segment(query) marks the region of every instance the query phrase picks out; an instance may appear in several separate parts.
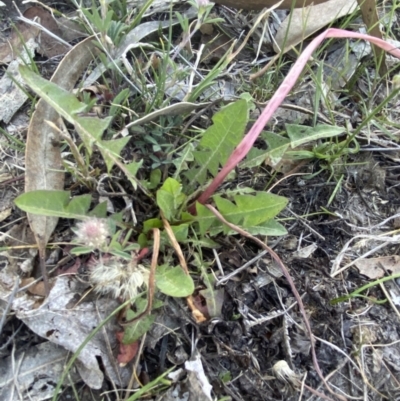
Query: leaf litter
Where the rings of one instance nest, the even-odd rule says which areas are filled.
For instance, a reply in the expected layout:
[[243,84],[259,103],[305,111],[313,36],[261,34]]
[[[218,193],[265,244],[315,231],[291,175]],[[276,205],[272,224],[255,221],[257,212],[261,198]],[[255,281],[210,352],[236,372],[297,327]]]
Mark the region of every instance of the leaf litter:
[[[87,336],[121,304],[115,299],[84,294],[90,287],[78,265],[85,266],[88,260],[81,256],[67,255],[76,267],[51,278],[51,292],[46,299],[41,291],[13,292],[18,275],[33,276],[34,266],[24,268],[27,257],[4,251],[1,275],[1,297],[12,312],[2,333],[3,338],[13,337],[13,325],[20,320],[41,337],[76,353],[76,369],[87,386],[106,390],[108,382],[119,387],[140,388],[134,399],[156,387],[169,368],[179,365],[183,368],[167,376],[170,388],[159,399],[204,399],[231,397],[235,399],[297,399],[301,374],[308,371],[305,388],[312,393],[321,382],[314,370],[309,370],[311,344],[317,340],[316,355],[324,375],[334,385],[346,394],[357,392],[364,384],[371,400],[395,397],[393,381],[381,379],[388,374],[396,377],[399,356],[395,312],[388,305],[371,302],[382,299],[385,290],[377,285],[368,286],[368,299],[355,298],[339,307],[329,303],[350,288],[360,288],[374,276],[373,270],[385,275],[394,273],[397,236],[392,234],[395,213],[397,190],[396,154],[374,150],[384,144],[381,133],[388,129],[378,118],[372,119],[356,135],[369,159],[353,154],[335,156],[335,146],[341,148],[349,129],[363,123],[363,108],[351,111],[338,96],[332,101],[318,99],[321,93],[311,85],[311,97],[316,103],[308,102],[308,116],[313,117],[316,110],[336,115],[335,125],[322,127],[305,119],[301,128],[298,121],[275,121],[274,133],[267,133],[256,143],[258,154],[251,161],[253,170],[241,171],[228,199],[221,195],[212,197],[218,208],[234,224],[240,224],[267,238],[289,269],[298,291],[302,294],[315,338],[308,337],[304,321],[285,280],[273,272],[276,266],[269,256],[257,259],[259,252],[255,246],[221,225],[209,212],[199,206],[197,218],[203,234],[212,233],[213,243],[202,237],[192,248],[185,248],[189,223],[176,227],[181,218],[189,220],[179,209],[186,200],[173,182],[158,191],[157,205],[167,216],[189,262],[194,252],[202,275],[189,267],[196,281],[190,281],[190,291],[198,298],[192,308],[206,318],[204,324],[195,323],[184,299],[179,299],[176,284],[182,271],[179,266],[162,273],[158,283],[160,291],[176,297],[164,299],[164,305],[150,316],[154,322],[148,333],[152,340],[125,350],[130,356],[120,360],[122,349],[117,320],[112,318],[92,339]],[[131,154],[142,153],[148,148],[155,164],[166,155],[154,140],[147,144],[140,135],[135,138],[140,145],[135,147],[97,138],[97,130],[91,131],[79,108],[72,108],[57,109],[77,130],[88,148],[95,142],[103,156],[106,170],[123,184],[124,180],[111,167],[124,165],[119,158],[125,145]],[[186,153],[187,159],[173,163],[196,175],[200,163],[207,177],[214,176],[224,164],[230,153],[223,154],[204,136]],[[168,105],[154,110],[153,114],[142,111],[135,128],[156,129],[159,122],[182,115],[197,117],[196,128],[210,126],[196,109],[194,102],[181,107],[178,102],[168,114]],[[280,225],[259,227],[266,217],[256,213],[261,209],[263,195],[241,193],[240,187],[250,186],[262,192],[275,172],[280,175],[273,193],[279,193],[272,218],[280,211]],[[71,239],[70,226],[60,223],[43,234],[47,242],[62,244],[53,256],[55,264],[60,263]],[[150,215],[156,218],[145,222],[149,228],[141,246],[149,244],[149,232],[161,222],[142,194],[133,192],[137,205],[133,209],[142,221]],[[212,253],[210,247],[218,245],[231,255],[227,260],[214,264],[221,250]],[[24,240],[20,232],[6,231],[3,238],[12,236],[22,244],[34,245],[32,240]],[[333,374],[338,369],[346,373],[347,363],[356,374],[357,378]],[[278,237],[287,231],[296,239],[291,246]],[[174,257],[163,249],[166,266],[177,266]],[[369,81],[361,78],[356,84],[360,91],[368,92]],[[152,175],[155,188],[164,182],[161,171]],[[9,346],[1,367],[9,368],[12,350]],[[279,174],[278,165],[290,162],[293,170]],[[128,157],[126,171],[137,171],[138,166]],[[29,150],[37,160],[44,151],[37,146]],[[393,304],[398,304],[395,288],[388,288]],[[117,193],[112,180],[106,184],[108,194]],[[122,209],[115,197],[109,200],[115,210]],[[5,224],[23,213],[15,209]],[[222,289],[215,285],[232,272]],[[243,204],[252,208],[249,216],[243,215]],[[385,146],[396,149],[396,141],[387,140]],[[284,208],[284,197],[289,200],[292,213]],[[78,188],[73,178],[69,177],[66,185]],[[29,360],[21,360],[21,367],[29,370]],[[97,165],[101,166],[99,151],[94,149]],[[155,24],[143,37],[158,31]],[[342,81],[347,89],[351,78],[351,74]],[[54,353],[45,363],[51,364],[58,354]],[[25,396],[35,398],[34,388],[28,384],[32,391]],[[333,279],[340,272],[344,284]],[[352,351],[358,351],[363,358],[353,358]],[[381,86],[374,96],[385,96]],[[137,46],[136,58],[146,47]],[[52,257],[46,253],[46,263],[51,265]],[[242,129],[234,124],[240,139]],[[128,384],[133,369],[136,377]],[[304,157],[313,163],[299,163]],[[332,180],[332,172],[339,177],[339,181]],[[204,244],[200,260],[198,247]],[[6,391],[15,391],[13,382]],[[162,247],[170,247],[164,237]],[[76,352],[86,339],[86,347]],[[207,115],[209,121],[218,109]],[[18,246],[8,241],[8,248]],[[103,123],[101,133],[109,127]],[[264,204],[272,205],[266,196]],[[187,296],[185,285],[181,296]],[[32,281],[24,281],[24,285],[32,285]],[[136,115],[126,123],[135,122]],[[147,385],[142,376],[150,378]],[[363,319],[365,309],[369,319]],[[273,379],[272,372],[282,384]],[[294,96],[294,104],[301,101]],[[199,183],[207,183],[203,176]],[[324,397],[333,397],[327,391]]]

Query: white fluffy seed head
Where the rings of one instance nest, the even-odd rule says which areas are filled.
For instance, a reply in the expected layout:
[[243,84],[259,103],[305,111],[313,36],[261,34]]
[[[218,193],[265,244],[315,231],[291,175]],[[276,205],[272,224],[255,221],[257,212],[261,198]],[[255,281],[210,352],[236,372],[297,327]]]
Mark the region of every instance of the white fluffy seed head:
[[286,361],[282,360],[281,360],[274,364],[272,368],[274,374],[277,379],[285,383],[287,383],[291,385],[296,388],[299,384],[299,379],[295,372],[290,368]]
[[109,294],[116,298],[122,298],[123,301],[130,299],[136,298],[141,289],[148,286],[149,274],[149,270],[142,265],[137,264],[133,261],[128,263],[127,262],[115,257],[111,257],[111,258],[100,261],[96,264],[93,267],[90,274],[90,281],[94,287],[95,291],[102,294]]
[[108,237],[111,235],[109,226],[107,220],[95,217],[91,217],[77,224],[75,231],[76,237],[75,241],[80,244],[95,249],[100,249],[104,248],[107,244]]

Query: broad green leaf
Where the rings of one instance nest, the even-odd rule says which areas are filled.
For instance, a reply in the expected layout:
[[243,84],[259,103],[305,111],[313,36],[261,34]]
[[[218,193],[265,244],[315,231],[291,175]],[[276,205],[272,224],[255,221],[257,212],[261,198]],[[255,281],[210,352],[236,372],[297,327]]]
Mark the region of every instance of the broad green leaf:
[[92,216],[96,217],[103,218],[107,217],[107,201],[104,201],[97,205],[88,213],[88,216]]
[[346,132],[345,128],[341,127],[326,125],[318,125],[314,127],[309,127],[300,125],[290,124],[285,125],[291,144],[292,149],[293,149],[305,143],[319,139],[332,137],[337,136]]
[[172,220],[176,215],[179,208],[182,204],[185,199],[185,195],[181,192],[182,190],[182,186],[179,182],[172,178],[167,178],[167,179],[162,186],[157,192],[156,199],[157,197],[157,204],[163,212],[167,220]]
[[157,268],[156,275],[156,284],[159,290],[163,293],[170,296],[177,297],[186,297],[192,294],[194,290],[194,283],[192,278],[184,272],[180,266],[177,266],[172,268],[167,265],[162,265]]
[[271,132],[266,132],[261,135],[268,145],[268,151],[266,157],[270,162],[271,166],[276,166],[281,160],[286,151],[290,144],[290,140],[289,139],[273,133]]
[[[276,216],[287,204],[287,199],[278,195],[262,192],[258,192],[255,196],[251,195],[238,195],[234,197],[235,203],[229,201],[218,196],[213,197],[221,214],[230,222],[234,224],[240,224],[245,228],[260,224]],[[224,231],[230,230],[228,228]]]
[[182,242],[188,239],[188,231],[189,225],[187,224],[181,224],[177,226],[171,226],[171,228],[173,232],[175,237],[178,242]]
[[[125,344],[131,344],[139,339],[150,329],[153,324],[155,319],[155,315],[147,315],[130,325],[128,325],[125,329],[123,340],[122,342]],[[127,314],[127,320],[132,319],[129,317],[130,313]]]
[[[101,147],[99,142],[104,132],[108,127],[111,121],[111,117],[101,119],[94,117],[79,116],[73,113],[68,113],[66,109],[62,114],[57,106],[56,108],[56,104],[51,102],[45,98],[45,100],[63,116],[69,122],[74,125],[84,144],[90,156],[91,154],[95,143],[98,145],[100,150],[103,150]],[[71,93],[69,96],[73,96]],[[108,151],[106,149],[103,151]]]
[[152,218],[154,219],[149,219],[145,221],[144,220],[143,229],[143,233],[147,233],[154,228],[162,228],[163,226],[163,224],[161,220],[157,218]]
[[198,167],[193,167],[185,174],[190,181],[204,184],[208,172],[215,177],[221,165],[225,164],[234,149],[239,143],[242,138],[248,119],[248,114],[249,104],[244,100],[240,100],[225,107],[213,116],[213,125],[208,128],[204,133],[199,145],[199,150],[193,152],[196,163]]
[[281,160],[287,149],[290,145],[290,139],[284,137],[271,132],[263,132],[261,135],[262,139],[264,139],[268,146],[268,150],[263,150],[255,148],[252,148],[248,154],[244,162],[240,164],[240,168],[250,168],[258,166],[262,164],[268,160],[272,166],[276,166]]
[[170,221],[175,217],[177,210],[175,203],[175,199],[174,195],[169,192],[162,189],[158,190],[156,195],[157,203],[158,207],[163,211],[165,218],[169,221]]
[[20,209],[29,213],[47,216],[52,216],[64,218],[78,219],[82,220],[88,217],[89,213],[87,212],[90,206],[91,200],[91,195],[84,195],[76,196],[71,200],[69,191],[38,190],[25,193],[15,199],[15,203]]
[[146,248],[148,246],[148,242],[147,237],[144,233],[140,233],[142,234],[139,234],[137,241],[140,246],[141,249]]
[[[43,78],[39,75],[35,73],[27,66],[21,64],[20,68],[20,72],[25,81],[35,92],[39,91],[43,93],[46,98],[50,99],[57,104],[60,109],[68,110],[68,113],[74,114],[84,112],[87,106],[87,105],[81,102],[73,95],[70,92]],[[38,93],[42,98],[42,95]]]
[[154,189],[158,187],[161,181],[162,175],[162,173],[160,169],[154,169],[156,170],[152,170],[150,174],[150,183],[148,186],[149,189]]
[[75,196],[69,203],[67,207],[66,208],[66,212],[71,214],[72,215],[87,215],[91,202],[92,197],[88,194],[85,195]]
[[240,163],[240,167],[241,169],[246,168],[252,168],[257,167],[263,164],[267,158],[268,152],[267,150],[255,148],[253,147],[248,153],[244,161]]
[[143,159],[138,162],[132,162],[128,164],[125,166],[127,171],[129,171],[130,174],[132,174],[132,176],[136,177],[136,175],[139,169],[143,164]]
[[22,194],[15,199],[15,204],[22,210],[28,213],[37,214],[46,216],[65,217],[72,217],[65,212],[70,200],[70,191],[58,191],[38,190],[25,193]]
[[[237,195],[233,196],[234,202],[217,195],[213,197],[219,211],[228,222],[239,226],[246,230],[251,229],[254,233],[255,227],[260,226],[259,230],[262,231],[263,224],[277,215],[287,204],[287,199],[280,196],[264,192],[258,192],[254,195]],[[231,234],[232,232],[228,226],[224,225],[217,220],[212,212],[202,205],[196,204],[197,215],[196,219],[199,224],[200,234],[204,236],[207,231],[214,235],[222,231],[226,234]],[[277,225],[275,225],[275,230],[281,232]],[[269,227],[272,229],[273,227],[267,225],[264,231]]]
[[244,212],[242,225],[246,227],[260,224],[276,216],[279,212],[285,208],[288,202],[287,198],[273,194],[264,192],[258,192],[255,196],[249,195],[238,195],[234,197],[235,202],[239,213]]
[[[129,344],[133,343],[143,336],[151,327],[155,319],[155,315],[146,315],[137,321],[125,327],[124,334],[122,342],[124,344]],[[126,319],[130,320],[134,318],[144,311],[147,305],[147,300],[143,298],[139,297],[135,299],[135,303],[136,311],[128,310],[126,315]]]
[[251,226],[246,228],[246,231],[253,235],[272,236],[280,236],[287,235],[287,231],[285,227],[281,224],[275,220],[271,219],[259,225],[255,226]]
[[201,204],[197,202],[196,203],[196,219],[199,225],[199,229],[202,236],[206,234],[206,233],[212,225],[213,224],[217,222],[217,220],[214,215],[208,208]]

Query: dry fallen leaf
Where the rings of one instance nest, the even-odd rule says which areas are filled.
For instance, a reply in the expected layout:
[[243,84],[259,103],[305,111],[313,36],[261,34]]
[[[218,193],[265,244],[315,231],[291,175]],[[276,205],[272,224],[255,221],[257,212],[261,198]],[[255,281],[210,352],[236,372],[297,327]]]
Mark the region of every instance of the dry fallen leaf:
[[[45,122],[50,121],[56,126],[60,115],[41,98],[37,105],[28,129],[26,148],[26,165],[25,192],[37,190],[62,190],[64,186],[64,175],[59,143],[59,132]],[[72,90],[83,72],[93,58],[95,47],[90,38],[79,43],[66,55],[59,65],[51,80],[55,84],[68,91]],[[42,261],[44,260],[45,247],[57,224],[59,218],[28,214],[29,223],[35,235]],[[45,271],[41,271],[44,276]]]
[[302,9],[293,10],[291,14],[283,22],[279,28],[275,38],[274,49],[277,53],[281,51],[286,52],[292,47],[300,43],[306,38],[337,19],[342,17],[354,11],[357,6],[357,0],[330,0],[323,4],[312,6]]
[[[68,352],[63,348],[49,342],[45,342],[34,346],[30,346],[27,350],[22,350],[11,356],[0,361],[0,400],[6,400],[23,399],[15,397],[15,393],[24,394],[24,400],[37,401],[45,400],[51,398],[54,393],[57,383],[65,367],[65,363],[68,357]],[[69,380],[73,383],[77,382],[81,379],[74,368],[70,373]],[[18,372],[14,371],[18,365]]]
[[[62,38],[62,32],[59,27],[52,15],[49,11],[39,6],[34,6],[27,9],[23,14],[24,17],[31,20],[38,19],[39,23],[45,28],[56,36]],[[56,39],[45,32],[41,32],[40,46],[39,47],[38,52],[43,55],[49,58],[64,54],[68,51],[70,47],[62,43]]]
[[393,274],[400,273],[400,256],[396,255],[386,256],[374,258],[364,259],[354,262],[355,266],[358,268],[360,273],[366,276],[371,279],[377,279],[382,277],[388,272]]
[[[105,298],[100,298],[96,300],[85,298],[82,302],[78,302],[88,286],[71,276],[58,276],[55,281],[50,293],[40,306],[35,308],[37,297],[24,292],[13,300],[12,308],[16,313],[17,318],[21,319],[30,329],[38,335],[74,353],[87,338],[92,331],[119,306],[117,301]],[[129,369],[117,366],[116,355],[110,354],[109,350],[118,348],[115,333],[119,328],[115,317],[99,332],[87,342],[86,346],[79,352],[77,367],[82,378],[90,388],[101,388],[104,377],[103,367],[112,381],[119,385],[126,385],[130,376]],[[3,274],[0,278],[0,296],[5,300],[8,296]]]
[[26,101],[28,97],[27,92],[23,90],[23,80],[19,72],[19,66],[30,62],[38,45],[36,38],[32,37],[27,41],[25,42],[25,46],[21,51],[16,59],[10,62],[6,72],[0,81],[0,102],[1,106],[0,111],[0,121],[3,121],[8,124],[14,115]]

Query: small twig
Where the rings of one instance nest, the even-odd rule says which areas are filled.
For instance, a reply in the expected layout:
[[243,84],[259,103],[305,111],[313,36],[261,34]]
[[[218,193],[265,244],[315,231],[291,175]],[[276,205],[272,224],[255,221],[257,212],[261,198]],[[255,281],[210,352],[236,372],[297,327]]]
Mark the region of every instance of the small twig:
[[305,219],[298,215],[288,208],[287,209],[288,211],[300,221],[305,226],[313,233],[319,238],[324,241],[325,241],[325,237],[324,237],[315,230],[310,226],[307,224]]
[[163,222],[164,228],[177,255],[181,266],[186,275],[190,275],[182,250],[177,240],[176,239],[174,234],[169,223],[162,212],[161,213],[161,217]]
[[283,273],[291,288],[293,294],[299,306],[299,309],[303,317],[304,323],[306,327],[310,341],[312,358],[315,370],[329,392],[333,395],[341,400],[346,400],[346,398],[334,392],[326,381],[319,366],[316,354],[314,338],[308,318],[301,298],[291,277],[289,272],[277,254],[263,242],[239,227],[229,222],[212,206],[207,204],[206,206],[219,220],[230,228],[243,236],[252,240],[269,253],[274,260],[278,263],[281,268]]

